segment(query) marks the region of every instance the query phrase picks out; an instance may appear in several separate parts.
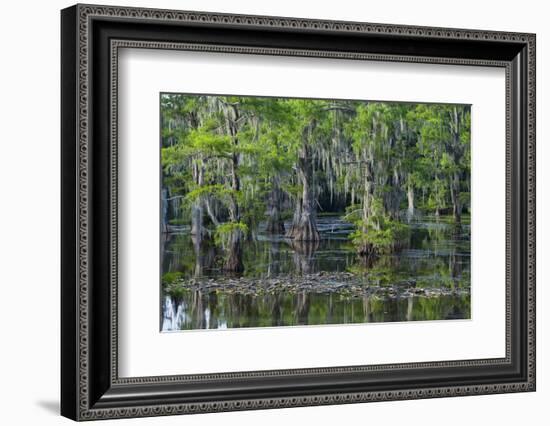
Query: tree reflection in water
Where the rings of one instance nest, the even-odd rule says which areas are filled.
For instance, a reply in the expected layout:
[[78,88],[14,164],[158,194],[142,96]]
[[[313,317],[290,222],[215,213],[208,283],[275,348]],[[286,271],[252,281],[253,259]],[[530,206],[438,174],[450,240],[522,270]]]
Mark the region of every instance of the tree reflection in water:
[[[464,222],[459,230],[444,221],[427,218],[413,224],[410,247],[399,253],[381,257],[368,263],[359,260],[348,242],[349,227],[337,217],[318,218],[323,240],[314,242],[296,242],[277,236],[260,234],[257,240],[245,245],[244,259],[245,273],[230,276],[220,270],[223,259],[206,237],[198,240],[187,233],[167,234],[161,245],[163,253],[163,273],[161,327],[163,331],[202,329],[381,322],[459,319],[470,318],[470,254],[469,225]],[[343,285],[333,277],[348,273],[352,278],[351,284]],[[383,289],[376,292],[361,289]],[[263,283],[255,287],[251,282]],[[223,280],[223,285],[215,284]]]

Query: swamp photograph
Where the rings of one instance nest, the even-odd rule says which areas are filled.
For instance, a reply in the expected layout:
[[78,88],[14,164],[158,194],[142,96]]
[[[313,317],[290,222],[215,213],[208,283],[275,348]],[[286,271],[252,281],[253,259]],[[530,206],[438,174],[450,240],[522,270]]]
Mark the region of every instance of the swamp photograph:
[[344,100],[160,93],[160,331],[440,320],[470,319],[470,105]]

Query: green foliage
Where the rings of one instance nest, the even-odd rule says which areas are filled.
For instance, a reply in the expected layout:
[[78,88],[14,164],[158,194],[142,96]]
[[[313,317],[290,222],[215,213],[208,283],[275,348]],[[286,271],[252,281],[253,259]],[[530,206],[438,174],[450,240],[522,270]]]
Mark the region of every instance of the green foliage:
[[247,226],[247,230],[243,233],[247,235],[253,230],[258,228],[259,222],[263,219],[266,207],[263,198],[261,196],[249,199],[246,200],[246,207],[241,214],[241,221]]
[[470,192],[462,191],[459,196],[460,202],[464,205],[469,206],[470,204],[471,195]]
[[362,219],[362,208],[361,204],[353,204],[351,205],[346,207],[344,218],[346,221],[354,224],[358,224]]
[[192,202],[197,200],[201,197],[207,195],[211,196],[216,197],[221,200],[227,199],[228,197],[233,196],[239,197],[240,192],[229,189],[225,186],[220,184],[215,184],[213,185],[206,185],[198,187],[188,193],[185,198],[188,202]]
[[302,197],[303,184],[298,172],[305,164],[311,175],[311,193],[316,205],[332,203],[346,210],[346,219],[356,227],[351,239],[355,246],[371,246],[381,253],[394,249],[407,239],[408,227],[399,221],[411,198],[415,209],[429,212],[450,210],[456,202],[467,212],[470,195],[470,107],[461,105],[419,104],[333,100],[161,94],[162,181],[170,197],[184,200],[177,209],[172,207],[170,223],[181,223],[191,218],[190,207],[208,200],[212,202],[217,219],[206,223],[220,224],[213,231],[218,245],[225,245],[230,235],[254,235],[268,208],[271,191],[282,191],[280,213],[288,218]]
[[232,151],[231,142],[229,136],[213,133],[207,129],[192,130],[187,137],[187,139],[184,143],[189,147],[189,151],[191,154],[195,153],[199,153],[207,157],[211,156],[215,157],[217,156],[221,157],[228,156]]
[[410,227],[406,224],[390,219],[386,219],[379,222],[379,227],[374,227],[370,220],[366,222],[362,221],[356,222],[356,230],[348,236],[356,248],[360,250],[366,246],[372,246],[377,254],[389,253],[396,249],[396,247],[405,245],[410,235]]
[[223,247],[227,247],[231,239],[236,235],[240,235],[245,236],[248,232],[248,227],[245,223],[241,222],[226,222],[216,227],[214,235],[214,241],[216,245]]
[[162,282],[164,285],[168,285],[173,284],[179,281],[183,276],[183,274],[179,272],[166,272],[162,277]]
[[368,247],[372,248],[372,252],[376,254],[388,253],[406,244],[410,236],[410,227],[406,224],[392,219],[385,214],[383,205],[380,199],[374,199],[371,204],[371,214],[365,218],[362,214],[362,210],[357,205],[349,207],[346,213],[345,219],[354,224],[356,229],[348,237],[359,252]]

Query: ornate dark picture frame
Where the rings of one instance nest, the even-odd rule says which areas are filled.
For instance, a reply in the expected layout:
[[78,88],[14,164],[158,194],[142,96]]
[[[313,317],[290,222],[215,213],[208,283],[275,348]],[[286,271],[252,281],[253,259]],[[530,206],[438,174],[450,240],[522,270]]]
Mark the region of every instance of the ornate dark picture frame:
[[[517,33],[345,22],[83,5],[77,5],[61,11],[62,96],[62,185],[61,392],[61,414],[75,420],[85,420],[376,401],[528,391],[535,391],[535,35]],[[122,378],[118,377],[117,342],[117,52],[120,47],[190,50],[368,60],[502,67],[506,72],[506,231],[506,354],[505,358],[421,363],[330,367],[323,368],[173,376]]]

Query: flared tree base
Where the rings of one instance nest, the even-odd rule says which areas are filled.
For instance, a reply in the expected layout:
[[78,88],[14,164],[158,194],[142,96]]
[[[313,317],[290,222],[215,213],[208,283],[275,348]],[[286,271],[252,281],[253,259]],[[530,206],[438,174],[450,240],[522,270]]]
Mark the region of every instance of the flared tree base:
[[293,224],[292,227],[286,235],[288,238],[292,238],[296,241],[320,241],[320,235],[316,223],[315,219],[310,215],[302,215],[302,216],[298,224]]
[[243,252],[241,242],[241,236],[240,235],[236,236],[233,236],[233,240],[228,248],[227,253],[227,257],[224,264],[222,268],[224,271],[229,272],[239,273],[244,271],[243,256]]

